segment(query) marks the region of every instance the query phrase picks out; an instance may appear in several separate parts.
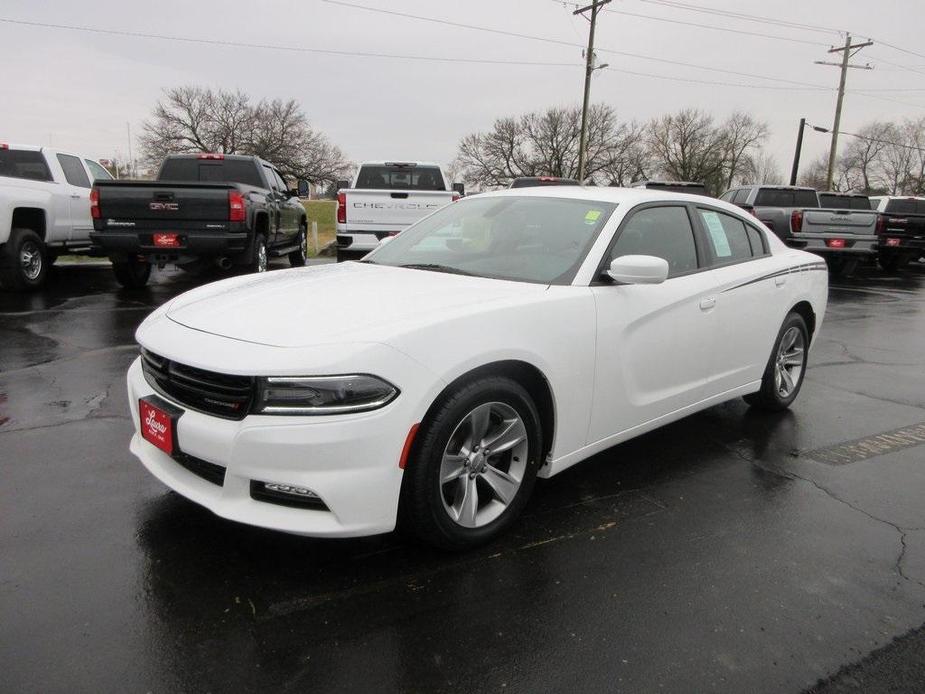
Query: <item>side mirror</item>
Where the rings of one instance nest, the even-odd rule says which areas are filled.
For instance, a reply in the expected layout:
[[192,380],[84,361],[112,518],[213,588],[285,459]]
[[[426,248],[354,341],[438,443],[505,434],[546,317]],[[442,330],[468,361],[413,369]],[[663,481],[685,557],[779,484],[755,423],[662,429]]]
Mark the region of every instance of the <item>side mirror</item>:
[[350,188],[350,182],[347,180],[338,180],[336,183],[337,190],[342,190]]
[[452,184],[452,190],[457,193],[462,197],[465,196],[465,187],[464,183],[457,182]]
[[626,255],[614,259],[605,274],[619,284],[660,284],[666,280],[669,270],[669,265],[665,259],[647,255]]

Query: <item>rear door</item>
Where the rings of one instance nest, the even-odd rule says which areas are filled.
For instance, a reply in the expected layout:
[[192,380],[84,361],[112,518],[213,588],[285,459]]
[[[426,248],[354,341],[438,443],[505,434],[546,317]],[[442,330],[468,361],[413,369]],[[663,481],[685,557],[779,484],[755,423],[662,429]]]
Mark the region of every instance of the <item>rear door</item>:
[[67,240],[72,241],[89,239],[89,233],[92,229],[92,220],[90,214],[89,195],[91,187],[90,178],[80,158],[76,156],[62,153],[58,153],[56,157],[65,177],[63,188],[68,198],[68,229]]
[[652,255],[666,259],[669,264],[669,277],[664,283],[656,285],[619,285],[604,283],[592,287],[597,313],[596,376],[588,441],[592,443],[635,427],[699,402],[712,360],[715,339],[712,294],[713,282],[704,268],[704,250],[695,236],[689,208],[686,204],[654,203],[635,208],[621,224],[601,266],[604,270],[614,258],[625,255]]
[[704,389],[706,397],[711,397],[734,389],[761,378],[779,328],[776,317],[781,316],[790,295],[787,274],[775,275],[783,266],[770,253],[765,233],[755,225],[727,212],[706,206],[697,205],[694,218],[707,250],[710,269],[705,275],[710,281],[710,294],[715,300],[715,340],[709,360],[709,370]]

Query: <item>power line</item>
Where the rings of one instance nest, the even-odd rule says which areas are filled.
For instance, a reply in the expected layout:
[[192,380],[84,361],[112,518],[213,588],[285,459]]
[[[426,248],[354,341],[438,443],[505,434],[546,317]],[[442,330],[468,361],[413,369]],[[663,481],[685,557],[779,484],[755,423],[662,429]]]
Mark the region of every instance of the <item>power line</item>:
[[[925,152],[925,148],[871,137],[862,135],[855,133],[839,130],[838,134],[850,136],[860,139],[879,143],[913,150],[923,152]],[[828,133],[832,131],[821,126],[814,126],[809,123],[805,123],[818,132]]]
[[743,13],[729,10],[692,5],[674,0],[638,0],[641,2],[673,8],[718,16],[735,18],[744,21],[748,21],[790,28],[829,34],[843,33],[833,28],[809,24],[793,22]]
[[916,68],[917,67],[906,66],[896,63],[890,61],[885,59],[872,56],[868,56],[873,60],[895,67],[901,70],[912,72],[923,75],[925,75],[925,70]]
[[435,62],[518,65],[553,67],[553,66],[578,67],[581,63],[573,62],[557,62],[486,59],[454,57],[443,57],[366,52],[254,43],[226,40],[179,36],[74,25],[27,21],[0,17],[0,22],[15,25],[130,37],[230,47],[247,48],[333,55],[349,57],[361,57]]
[[603,72],[617,72],[637,76],[671,81],[683,83],[752,89],[790,91],[809,91],[834,92],[835,88],[808,86],[783,86],[747,84],[677,77],[630,70],[608,66]]
[[[603,11],[608,13],[674,24],[724,32],[806,45],[827,47],[829,45],[822,42],[800,39],[733,28],[687,21],[607,8]],[[567,0],[550,0],[555,3],[564,6],[577,6],[578,3]]]

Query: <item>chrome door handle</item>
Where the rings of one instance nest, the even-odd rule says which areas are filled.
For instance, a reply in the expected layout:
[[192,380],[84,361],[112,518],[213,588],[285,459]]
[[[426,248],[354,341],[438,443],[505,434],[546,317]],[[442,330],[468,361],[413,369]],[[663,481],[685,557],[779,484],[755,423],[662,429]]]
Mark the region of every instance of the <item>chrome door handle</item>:
[[780,276],[775,278],[775,282],[776,286],[783,286],[787,281],[787,277],[785,276]]
[[700,300],[700,306],[701,310],[707,310],[711,309],[715,307],[716,301],[715,297],[708,297]]

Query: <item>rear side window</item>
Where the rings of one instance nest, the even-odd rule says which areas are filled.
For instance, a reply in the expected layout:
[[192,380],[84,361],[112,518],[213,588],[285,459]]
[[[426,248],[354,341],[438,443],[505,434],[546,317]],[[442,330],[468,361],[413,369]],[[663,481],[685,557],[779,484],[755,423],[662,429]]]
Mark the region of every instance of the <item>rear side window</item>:
[[264,186],[259,173],[257,164],[251,160],[239,160],[233,159],[215,160],[192,158],[174,158],[165,160],[157,180],[164,181],[216,182],[237,183],[258,187]]
[[681,206],[667,206],[646,208],[634,214],[623,228],[611,252],[610,260],[626,255],[650,255],[665,259],[669,265],[669,278],[698,268],[695,240],[690,220],[686,208]]
[[420,190],[441,191],[446,190],[439,168],[435,167],[396,164],[392,165],[366,165],[361,167],[357,180],[356,187],[360,189],[405,190]]
[[85,159],[84,161],[94,181],[105,180],[110,180],[113,178],[106,169],[101,165],[93,160]]
[[705,229],[713,254],[718,263],[732,262],[749,259],[754,255],[752,246],[745,223],[730,215],[712,210],[697,208]]
[[752,226],[746,225],[746,229],[751,247],[752,251],[752,255],[756,257],[764,255],[767,253],[764,237],[762,233]]
[[89,178],[79,158],[75,156],[62,154],[58,154],[57,158],[64,172],[65,177],[68,183],[75,186],[87,188],[91,187]]
[[52,181],[52,177],[43,154],[38,151],[32,151],[9,149],[0,149],[0,176],[39,181]]
[[811,190],[761,188],[756,196],[755,205],[759,206],[778,207],[818,207],[819,203],[816,192]]

